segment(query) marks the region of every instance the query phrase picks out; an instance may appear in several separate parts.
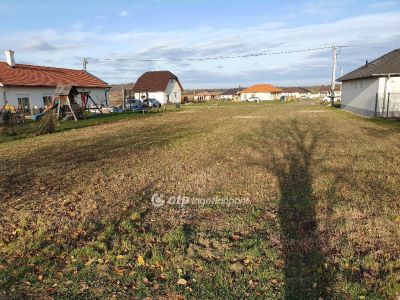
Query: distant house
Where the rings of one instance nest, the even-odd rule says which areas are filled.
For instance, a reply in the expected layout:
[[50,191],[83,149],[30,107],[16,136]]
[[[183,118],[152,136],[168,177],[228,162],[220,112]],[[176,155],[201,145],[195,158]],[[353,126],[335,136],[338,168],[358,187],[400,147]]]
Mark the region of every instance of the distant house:
[[370,62],[367,61],[364,65],[338,79],[342,84],[343,91],[342,98],[342,108],[360,114],[367,116],[400,117],[400,49],[396,49]]
[[202,102],[205,101],[209,101],[218,99],[218,98],[220,94],[219,92],[212,92],[206,91],[202,91],[195,94],[194,95],[194,101]]
[[22,64],[15,64],[14,51],[6,50],[6,62],[0,62],[0,106],[7,104],[15,106],[25,115],[30,115],[36,111],[48,105],[51,101],[54,95],[55,88],[59,85],[68,85],[75,86],[80,91],[90,91],[91,98],[98,104],[107,105],[109,85],[105,82],[84,70],[79,70],[41,66]]
[[183,88],[177,76],[169,71],[150,71],[152,72],[147,72],[140,76],[136,82],[133,88],[134,95],[136,99],[140,99],[153,98],[158,100],[161,104],[172,103],[180,103],[182,94]]
[[257,97],[261,100],[275,100],[280,98],[281,97],[282,89],[281,89],[269,84],[257,84],[243,90],[240,92],[241,96],[241,101],[246,101],[253,97]]
[[[320,97],[326,97],[324,96],[331,97],[332,91],[332,86],[330,85],[324,85],[319,87],[319,93]],[[334,91],[334,96],[338,98],[342,97],[341,96],[341,85],[336,83]]]
[[311,91],[305,88],[299,87],[286,87],[288,88],[283,88],[282,95],[283,96],[285,96],[289,98],[293,98],[297,99],[300,98],[306,98],[310,97],[311,93]]
[[228,89],[222,92],[220,96],[221,99],[224,100],[239,100],[240,98],[240,92],[244,89],[242,88],[231,88],[233,89]]
[[[310,92],[309,97],[312,98],[319,98],[330,97],[331,95],[331,85],[320,85],[322,86],[317,86],[309,87],[308,89]],[[336,100],[341,98],[341,86],[340,84],[336,84],[335,87],[335,92],[334,92]]]

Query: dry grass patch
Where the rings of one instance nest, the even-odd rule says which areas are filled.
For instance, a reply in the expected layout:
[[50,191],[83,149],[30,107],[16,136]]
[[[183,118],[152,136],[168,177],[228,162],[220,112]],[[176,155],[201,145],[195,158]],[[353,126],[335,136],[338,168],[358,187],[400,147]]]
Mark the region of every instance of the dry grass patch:
[[[212,299],[232,298],[311,299],[356,299],[362,296],[373,299],[394,299],[400,292],[400,209],[398,205],[400,174],[399,127],[370,121],[311,104],[298,103],[262,105],[224,104],[210,110],[206,105],[195,106],[197,113],[157,114],[148,118],[131,120],[0,144],[0,212],[0,291],[14,299],[48,296],[59,299],[84,298],[105,299],[113,296],[123,299],[163,298]],[[154,192],[169,196],[183,195],[190,197],[248,197],[252,205],[234,207],[220,206],[187,206],[185,210],[176,205],[152,206],[150,200]],[[301,113],[304,109],[326,113]]]

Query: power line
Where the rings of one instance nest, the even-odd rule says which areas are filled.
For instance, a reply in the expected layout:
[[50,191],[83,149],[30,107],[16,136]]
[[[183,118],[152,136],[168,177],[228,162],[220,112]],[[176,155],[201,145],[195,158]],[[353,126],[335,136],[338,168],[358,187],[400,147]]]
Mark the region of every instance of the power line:
[[[295,50],[290,50],[275,52],[268,52],[247,54],[228,56],[205,57],[201,58],[178,57],[155,59],[137,59],[133,57],[127,58],[86,58],[94,61],[124,61],[133,60],[141,62],[154,62],[177,61],[194,61],[217,60],[232,59],[243,58],[247,58],[265,56],[270,56],[277,55],[298,53],[315,51],[319,51],[323,50],[332,49],[332,46],[328,46],[324,47],[321,47],[305,49]],[[337,49],[343,48],[349,46],[336,46]]]

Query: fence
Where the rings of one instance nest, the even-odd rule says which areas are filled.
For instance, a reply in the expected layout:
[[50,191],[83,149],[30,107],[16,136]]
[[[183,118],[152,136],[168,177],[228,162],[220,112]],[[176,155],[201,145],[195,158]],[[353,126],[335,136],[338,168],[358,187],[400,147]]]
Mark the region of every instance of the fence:
[[400,93],[377,93],[376,95],[375,108],[375,117],[395,118],[399,118],[400,116]]

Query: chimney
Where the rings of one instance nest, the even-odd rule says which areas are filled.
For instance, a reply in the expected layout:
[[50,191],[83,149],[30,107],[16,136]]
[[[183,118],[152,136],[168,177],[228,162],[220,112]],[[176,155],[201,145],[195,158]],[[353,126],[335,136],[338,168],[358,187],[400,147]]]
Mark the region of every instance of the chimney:
[[15,66],[14,51],[10,50],[6,50],[5,52],[7,64],[12,67],[16,67]]
[[366,60],[366,65],[365,66],[367,67],[369,62],[370,61]]

